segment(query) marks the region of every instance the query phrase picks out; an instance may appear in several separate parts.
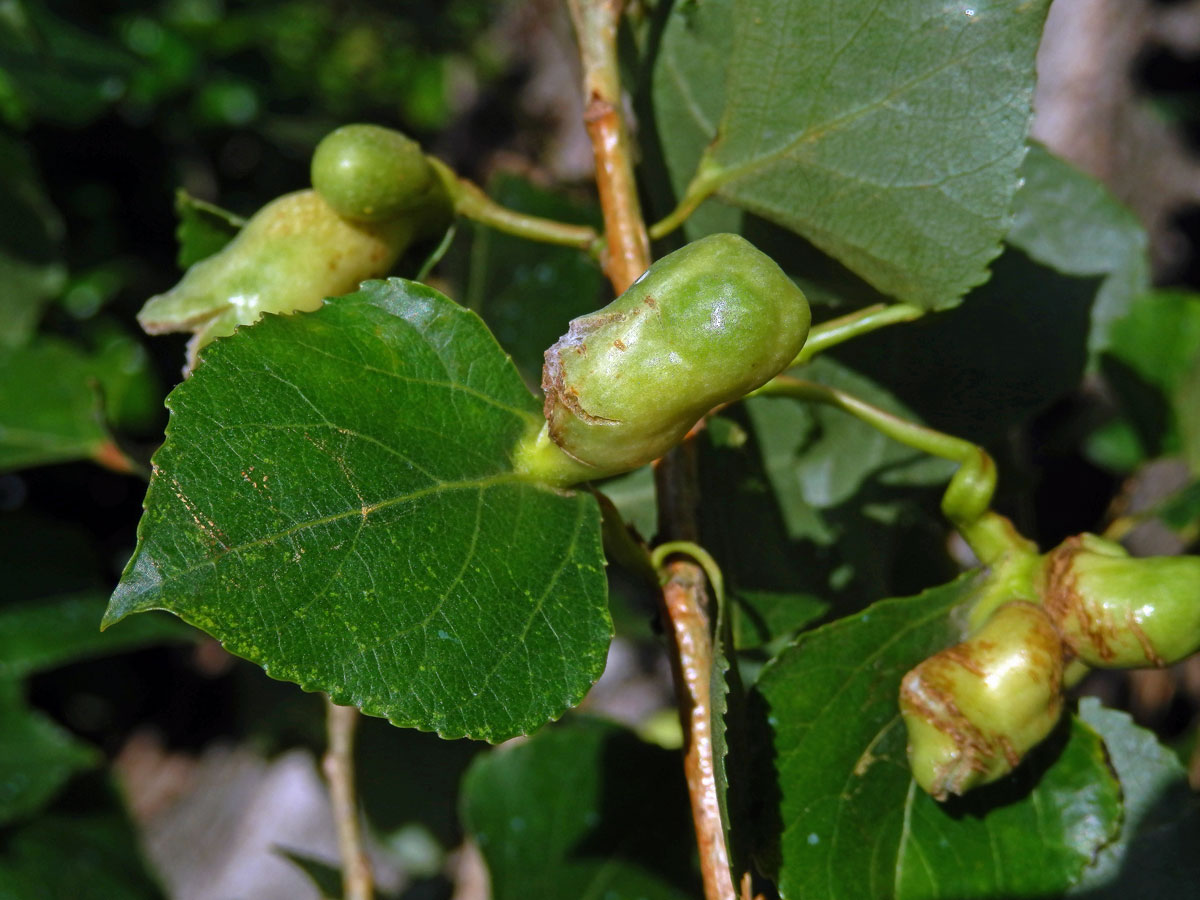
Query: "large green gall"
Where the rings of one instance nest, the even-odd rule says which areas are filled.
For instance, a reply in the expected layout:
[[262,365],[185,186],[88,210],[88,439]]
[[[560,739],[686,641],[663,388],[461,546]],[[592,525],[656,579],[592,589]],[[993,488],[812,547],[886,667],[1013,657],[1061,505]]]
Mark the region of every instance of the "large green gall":
[[1119,545],[1088,533],[1068,539],[1045,557],[1043,600],[1070,650],[1087,665],[1103,668],[1162,666],[1178,662],[1200,649],[1200,556],[1133,558]]
[[604,309],[571,321],[568,333],[546,351],[543,383],[548,439],[594,477],[630,470],[658,458],[675,446],[706,413],[755,389],[787,367],[804,344],[810,325],[810,311],[803,293],[771,259],[738,235],[716,234],[697,241],[657,261],[631,287]]
[[996,780],[1011,772],[1031,749],[1047,737],[1059,719],[1063,704],[1064,648],[1044,608],[1026,601],[1013,601],[998,608],[976,635],[925,660],[903,678],[900,695],[900,711],[908,733],[908,757],[913,776],[919,786],[939,801]]
[[230,334],[240,325],[250,325],[266,312],[282,314],[319,309],[325,298],[354,291],[362,281],[385,275],[412,239],[414,227],[410,220],[399,219],[373,224],[351,222],[336,214],[316,192],[307,189],[279,197],[257,212],[229,244],[215,254],[192,265],[173,289],[149,299],[137,317],[147,334],[181,331],[195,332],[188,351],[190,369],[200,349],[216,338]]

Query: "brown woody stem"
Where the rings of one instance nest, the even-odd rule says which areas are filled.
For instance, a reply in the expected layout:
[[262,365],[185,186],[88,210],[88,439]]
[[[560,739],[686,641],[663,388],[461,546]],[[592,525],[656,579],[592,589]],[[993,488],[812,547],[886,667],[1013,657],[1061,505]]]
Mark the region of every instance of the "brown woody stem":
[[713,711],[711,691],[711,671],[714,664],[710,622],[705,610],[707,604],[704,578],[701,568],[692,563],[674,562],[667,565],[668,578],[663,588],[662,605],[664,623],[672,638],[669,649],[681,722],[685,734],[684,767],[696,833],[706,900],[733,900],[735,896],[717,792],[716,765],[713,738]]
[[617,31],[623,4],[620,0],[568,0],[577,33],[583,70],[585,124],[593,147],[597,187],[605,221],[606,243],[605,270],[618,295],[648,268],[650,259],[647,233],[641,214],[633,171],[631,146],[623,115],[616,46]]
[[[606,251],[604,267],[616,294],[622,294],[650,265],[649,242],[636,191],[629,138],[623,118],[615,41],[623,4],[620,0],[568,0],[580,47],[584,86],[585,122],[594,152],[597,186],[605,223]],[[704,572],[695,562],[679,560],[668,564],[661,606],[675,677],[676,694],[685,733],[685,771],[697,835],[706,900],[736,900],[727,855],[719,808],[712,743],[712,712],[709,683],[713,660],[713,645],[704,603]],[[695,467],[688,464],[692,448],[686,443],[660,460],[655,473],[662,536],[666,539],[695,540]]]
[[353,707],[341,706],[326,698],[328,747],[323,760],[323,770],[330,786],[331,800],[342,865],[343,900],[371,900],[373,893],[373,878],[370,864],[364,849],[355,790],[354,757],[354,738],[358,720],[358,710]]

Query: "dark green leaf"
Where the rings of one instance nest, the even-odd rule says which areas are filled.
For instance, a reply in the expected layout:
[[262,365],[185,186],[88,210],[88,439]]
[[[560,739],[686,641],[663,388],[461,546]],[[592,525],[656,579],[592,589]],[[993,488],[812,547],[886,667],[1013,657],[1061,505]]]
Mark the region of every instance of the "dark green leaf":
[[1081,276],[1107,276],[1093,306],[1089,347],[1094,353],[1107,346],[1109,324],[1126,313],[1135,299],[1149,288],[1148,238],[1137,218],[1114,198],[1103,184],[1082,172],[1033,141],[1021,169],[1022,185],[1015,195],[1013,208],[1014,220],[1008,235],[1009,243],[1025,252],[1030,258],[1065,274]]
[[207,349],[198,370],[167,399],[172,415],[166,442],[158,452],[135,553],[111,601],[106,624],[146,609],[168,609],[223,641],[230,651],[257,662],[271,674],[406,726],[497,741],[536,728],[578,701],[603,669],[610,635],[597,507],[590,494],[551,491],[516,477],[510,458],[517,440],[540,425],[537,404],[480,320],[431,289],[401,280],[374,282],[310,315],[270,316]]
[[1196,403],[1200,396],[1200,328],[1200,295],[1178,291],[1161,290],[1146,294],[1123,317],[1112,324],[1107,354],[1102,363],[1107,380],[1120,399],[1124,415],[1134,428],[1145,452],[1151,455],[1183,452],[1191,459],[1200,460],[1200,427],[1196,423]]
[[177,259],[180,269],[186,269],[195,263],[219,251],[233,238],[245,223],[245,219],[215,205],[193,197],[180,188],[176,193],[175,212],[177,217],[176,236],[179,245]]
[[1099,279],[1065,276],[1036,263],[1012,247],[993,265],[993,279],[970,295],[963,307],[864,337],[838,349],[838,357],[880,384],[933,427],[985,445],[1002,439],[1012,425],[1024,424],[1033,415],[1078,386],[1088,361],[1087,345]]
[[1131,368],[1148,383],[1170,392],[1184,378],[1200,355],[1200,295],[1180,291],[1160,290],[1143,297],[1126,315],[1112,326],[1110,353]]
[[445,847],[456,846],[462,838],[455,802],[457,787],[469,764],[487,746],[473,741],[446,741],[432,734],[396,728],[381,720],[364,718],[360,725],[356,742],[356,760],[359,783],[370,787],[362,793],[362,804],[372,826],[378,834],[391,834],[406,826],[417,824]]
[[[698,175],[724,199],[796,231],[886,293],[929,308],[951,305],[968,289],[981,283],[1006,231],[1030,114],[1034,56],[1048,3],[949,5],[928,0],[883,5],[867,0],[829,4],[815,0],[744,0],[734,5],[724,108],[714,133],[705,103],[689,107],[695,133],[712,139],[699,164]],[[715,76],[710,75],[696,87],[699,94]]]
[[138,848],[138,839],[112,787],[98,778],[74,781],[68,793],[50,812],[8,831],[0,848],[0,900],[127,900],[163,900],[164,894],[148,871]]
[[1194,528],[1200,524],[1200,480],[1192,482],[1166,500],[1158,510],[1158,515],[1168,526],[1177,531],[1181,531],[1187,528]]
[[[18,682],[0,675],[0,826],[36,811],[52,798],[75,772],[97,765],[101,761],[98,752],[77,740],[51,720],[25,705]],[[0,880],[3,871],[0,861]]]
[[116,653],[146,645],[187,640],[195,634],[176,620],[160,615],[140,617],[126,627],[109,632],[101,632],[99,625],[105,609],[105,596],[97,591],[0,606],[0,678],[14,678],[81,660]]
[[1007,779],[941,806],[914,785],[907,766],[905,730],[896,707],[900,681],[906,671],[931,654],[961,639],[954,610],[971,596],[976,576],[971,575],[914,597],[881,601],[863,612],[802,636],[764,670],[755,688],[763,706],[756,716],[773,759],[764,765],[759,821],[763,824],[765,857],[774,863],[784,898],[1001,898],[1055,894],[1076,880],[1095,852],[1115,835],[1120,819],[1119,789],[1108,770],[1099,740],[1086,726],[1063,727]]
[[[92,589],[104,591],[111,580],[109,567],[100,559],[94,535],[87,530],[71,523],[24,510],[0,515],[0,572],[4,572],[4,590],[0,597],[0,609],[25,601]],[[62,565],[63,560],[71,560],[71,566]]]
[[[660,136],[667,169],[676,195],[682,196],[700,161],[703,150],[716,133],[724,105],[726,69],[732,49],[734,0],[707,0],[701,3],[676,3],[667,21],[652,75],[652,89],[655,124]],[[741,211],[714,199],[709,199],[689,219],[685,230],[691,239],[715,232],[740,232]]]
[[[784,400],[751,397],[746,406],[761,442],[764,465],[780,500],[792,535],[803,535],[815,509],[837,506],[852,497],[870,475],[886,470],[887,484],[935,484],[948,481],[955,464],[929,457],[898,443],[843,411]],[[876,383],[829,358],[819,358],[794,374],[849,393],[857,398],[906,419],[917,420],[912,412]]]
[[44,304],[58,294],[67,279],[61,258],[60,243],[64,228],[58,213],[47,198],[32,158],[23,145],[4,134],[0,134],[0,209],[5,212],[0,218],[0,321],[0,347],[15,347],[25,343],[34,332]]
[[62,341],[45,338],[30,346],[0,350],[0,383],[6,387],[0,394],[0,470],[79,459],[120,459],[121,455],[104,425],[99,377],[94,361],[77,348]]
[[823,615],[830,606],[824,597],[822,578],[825,568],[814,565],[814,544],[791,541],[774,495],[758,459],[758,443],[753,441],[740,447],[719,446],[705,440],[699,440],[699,486],[704,502],[699,509],[700,541],[721,566],[729,595],[732,636],[737,649],[756,648]]
[[1079,705],[1079,717],[1100,734],[1121,785],[1124,803],[1124,819],[1118,840],[1102,850],[1071,895],[1096,900],[1178,900],[1193,893],[1200,882],[1200,859],[1194,851],[1200,844],[1200,802],[1188,786],[1187,773],[1173,752],[1161,745],[1152,733],[1134,725],[1128,714],[1105,708],[1094,698],[1083,698]]
[[1021,169],[1022,185],[1014,197],[1013,221],[1008,240],[1035,260],[1053,267],[1064,274],[1085,275],[1107,274],[1126,264],[1131,251],[1145,252],[1147,244],[1146,232],[1131,211],[1119,203],[1103,184],[1052,153],[1038,142],[1031,142]]
[[[735,634],[739,648],[753,647],[791,633],[825,614],[834,599],[861,605],[893,588],[899,565],[924,571],[946,528],[943,522],[918,512],[929,491],[913,489],[945,484],[954,465],[918,453],[887,438],[843,412],[779,399],[753,398],[744,404],[753,441],[744,448],[706,448],[702,455],[704,540],[725,568],[735,602]],[[914,416],[887,391],[830,358],[820,358],[796,373],[844,390],[902,416]],[[925,553],[907,551],[908,532],[919,526]],[[942,552],[932,575],[947,578]]]
[[8,3],[5,16],[0,17],[0,77],[4,78],[8,102],[0,110],[11,124],[25,125],[33,118],[68,126],[83,125],[101,113],[123,95],[136,69],[136,61],[113,42],[75,26],[65,18],[51,12],[43,2]]
[[328,863],[286,848],[276,848],[276,852],[298,867],[309,879],[319,893],[322,900],[340,900],[343,896],[341,870]]
[[1200,351],[1198,351],[1188,372],[1184,374],[1176,386],[1173,397],[1179,430],[1181,447],[1184,457],[1193,473],[1200,476]]
[[621,517],[626,524],[635,528],[643,539],[651,540],[657,531],[657,506],[652,468],[647,465],[631,472],[606,480],[601,486],[603,493],[613,501],[620,513]]
[[688,850],[691,829],[687,814],[688,804],[678,754],[641,742],[624,729],[594,720],[573,719],[563,726],[545,730],[521,745],[497,750],[478,760],[467,773],[462,792],[464,819],[488,862],[494,900],[576,900],[585,896],[617,900],[681,900],[699,895]]

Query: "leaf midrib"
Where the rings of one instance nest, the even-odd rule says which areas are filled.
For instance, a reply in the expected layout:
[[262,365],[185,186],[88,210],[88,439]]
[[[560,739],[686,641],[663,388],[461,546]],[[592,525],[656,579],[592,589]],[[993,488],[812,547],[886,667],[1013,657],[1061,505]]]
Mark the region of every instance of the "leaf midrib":
[[357,516],[362,519],[364,528],[369,516],[376,511],[441,493],[462,490],[484,490],[498,485],[520,483],[535,486],[513,472],[503,472],[488,476],[457,481],[444,481],[404,494],[328,515],[298,523],[280,531],[232,546],[224,546],[216,555],[208,557],[204,561],[172,574],[163,584],[184,578],[198,570],[215,564],[227,556],[270,545],[290,536],[309,529],[338,522]]

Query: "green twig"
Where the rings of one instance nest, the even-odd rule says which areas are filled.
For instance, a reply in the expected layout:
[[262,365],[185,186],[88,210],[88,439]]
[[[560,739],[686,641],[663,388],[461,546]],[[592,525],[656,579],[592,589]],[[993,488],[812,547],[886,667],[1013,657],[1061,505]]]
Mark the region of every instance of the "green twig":
[[720,169],[705,156],[701,161],[696,173],[676,207],[669,214],[649,228],[650,239],[658,240],[680,227],[693,212],[716,190],[720,183],[719,173]]
[[808,362],[817,355],[836,345],[892,324],[912,321],[925,315],[925,310],[908,304],[876,304],[855,312],[817,325],[812,328],[804,346],[790,365],[798,366]]
[[896,441],[919,451],[960,463],[945,492],[941,506],[943,512],[959,531],[983,564],[990,564],[1012,550],[1024,553],[1036,552],[1036,548],[1016,531],[1008,520],[989,510],[997,479],[995,463],[984,449],[970,442],[906,420],[834,388],[781,374],[750,395],[786,397],[833,406],[850,414]]
[[601,254],[604,242],[591,226],[571,224],[518,212],[496,203],[478,186],[466,179],[460,177],[442,162],[432,157],[427,157],[441,178],[451,198],[456,213],[503,232],[531,240],[580,249],[598,258]]

